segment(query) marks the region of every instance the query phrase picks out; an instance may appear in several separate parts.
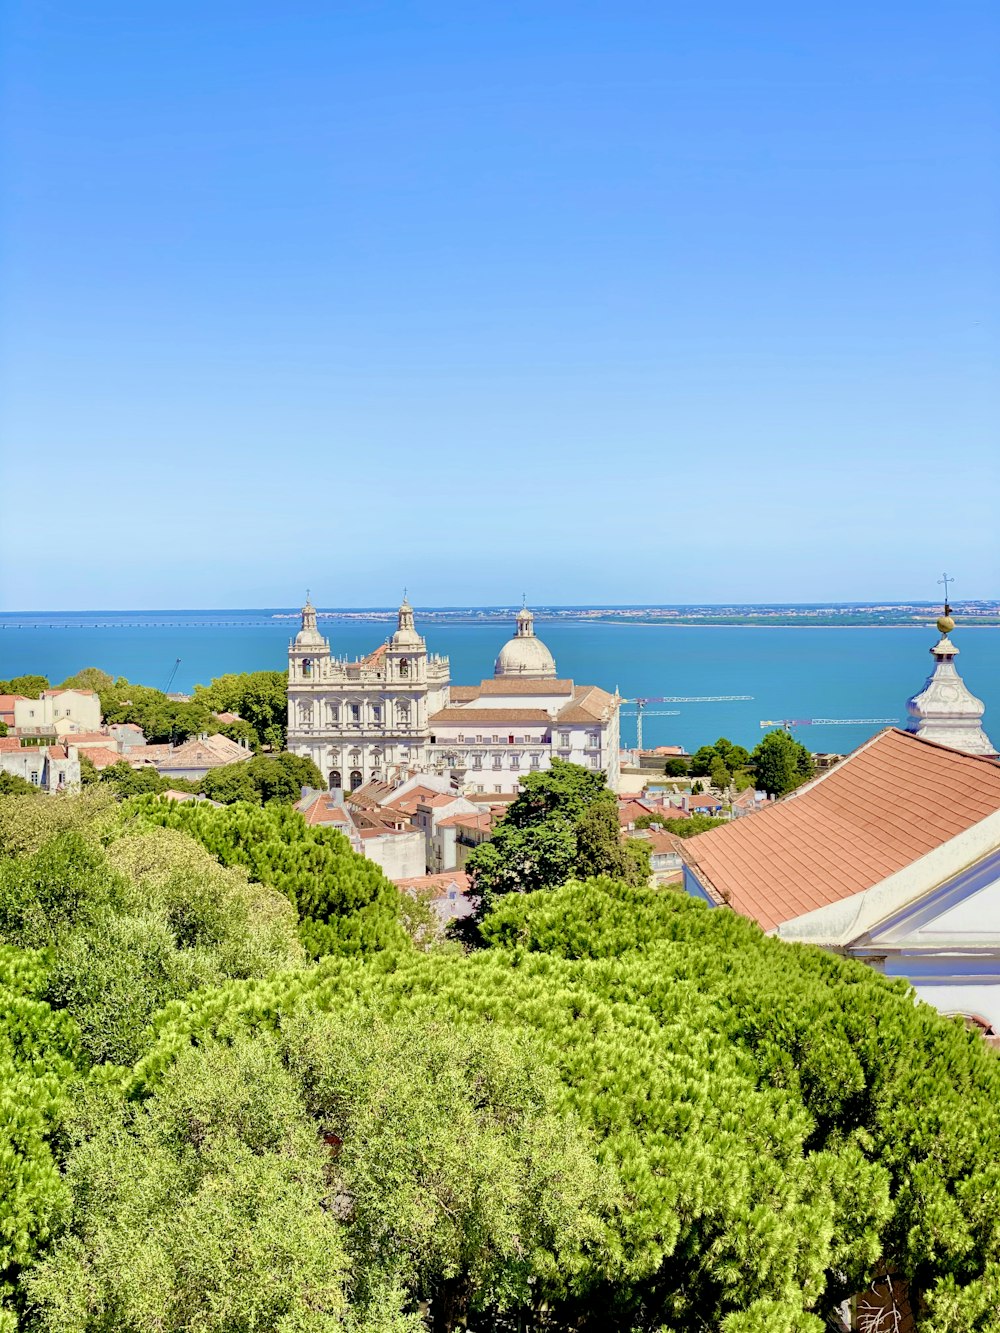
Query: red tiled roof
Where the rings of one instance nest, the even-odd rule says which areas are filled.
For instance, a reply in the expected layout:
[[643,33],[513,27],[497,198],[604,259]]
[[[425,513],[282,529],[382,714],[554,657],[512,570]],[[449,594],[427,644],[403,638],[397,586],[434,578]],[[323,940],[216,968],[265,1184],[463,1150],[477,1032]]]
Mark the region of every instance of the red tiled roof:
[[107,747],[83,747],[80,754],[87,757],[99,771],[122,761],[123,756]]
[[[473,691],[471,697],[495,695],[500,696],[537,696],[574,695],[575,688],[573,680],[541,678],[529,679],[503,676],[481,680],[479,687],[457,687],[461,690],[469,689]],[[454,686],[451,693],[454,698]]]
[[48,758],[55,760],[62,760],[68,757],[66,748],[62,745],[55,745],[47,747]]
[[19,736],[8,736],[0,736],[0,751],[13,751],[22,749]]
[[447,827],[466,827],[481,832],[490,832],[495,817],[492,811],[486,811],[481,813],[460,813],[445,817],[438,824],[438,828]]
[[450,887],[454,886],[460,893],[467,894],[471,886],[470,876],[458,870],[415,877],[398,879],[393,881],[401,890],[431,890],[431,896],[437,898],[444,897]]
[[688,802],[689,808],[696,810],[712,809],[720,807],[725,803],[722,797],[705,794],[698,794],[689,797]]
[[615,697],[597,686],[578,686],[575,690],[573,699],[561,709],[556,717],[560,723],[587,723],[607,720],[612,714],[616,706]]
[[637,818],[644,815],[657,813],[656,807],[648,806],[637,800],[631,800],[619,804],[618,811],[619,822],[622,827],[626,827],[630,824],[634,823]]
[[321,794],[300,810],[307,824],[311,825],[334,824],[347,826],[351,825],[351,819],[344,806],[325,794]]
[[684,857],[710,894],[768,929],[871,887],[1000,809],[1000,764],[992,760],[970,756],[892,728],[882,732],[829,771],[787,798],[684,842]]
[[432,724],[453,723],[464,723],[471,727],[475,724],[484,725],[519,723],[530,723],[548,726],[551,722],[550,716],[544,709],[516,708],[452,708],[448,707],[431,716],[428,721]]
[[99,697],[95,691],[74,687],[59,687],[57,688],[50,688],[43,690],[40,697],[44,699],[57,696],[69,692],[74,693],[91,698],[97,698]]

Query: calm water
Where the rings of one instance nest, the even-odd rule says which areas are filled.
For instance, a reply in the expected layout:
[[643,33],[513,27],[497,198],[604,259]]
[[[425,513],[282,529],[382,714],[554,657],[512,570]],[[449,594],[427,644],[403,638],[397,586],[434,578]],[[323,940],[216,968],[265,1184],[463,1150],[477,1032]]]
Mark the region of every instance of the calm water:
[[[560,674],[621,691],[623,696],[750,694],[753,702],[679,705],[680,717],[646,717],[645,744],[679,743],[691,749],[722,734],[751,747],[760,738],[760,719],[803,718],[905,718],[905,698],[919,688],[933,664],[927,650],[937,637],[933,629],[893,628],[855,629],[638,626],[540,623],[539,633],[553,651]],[[36,671],[56,682],[90,664],[137,682],[165,688],[176,658],[182,659],[172,687],[183,691],[229,671],[285,668],[288,637],[298,628],[295,620],[272,620],[269,612],[217,612],[96,613],[0,616],[0,678]],[[510,633],[502,625],[450,625],[426,627],[429,649],[451,656],[452,680],[471,683],[492,672],[494,655]],[[954,636],[960,650],[959,667],[970,689],[987,703],[986,725],[1000,743],[1000,629],[959,629]],[[336,655],[356,656],[380,644],[393,625],[321,620]],[[877,726],[813,727],[797,733],[812,749],[844,751],[862,742]],[[626,717],[622,725],[626,743],[634,743],[634,721]]]

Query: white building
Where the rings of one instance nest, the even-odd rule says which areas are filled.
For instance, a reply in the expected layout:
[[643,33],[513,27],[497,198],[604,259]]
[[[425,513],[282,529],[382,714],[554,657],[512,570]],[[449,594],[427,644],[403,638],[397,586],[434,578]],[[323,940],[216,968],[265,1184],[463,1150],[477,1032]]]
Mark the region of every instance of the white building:
[[619,698],[601,689],[558,678],[553,656],[534,632],[533,614],[525,608],[518,614],[515,635],[499,650],[492,677],[472,686],[451,685],[448,659],[428,654],[425,641],[415,630],[412,607],[405,600],[399,611],[397,632],[381,647],[356,663],[333,657],[328,641],[316,630],[316,611],[308,602],[302,613],[302,628],[289,647],[288,749],[313,759],[333,787],[357,788],[370,781],[399,781],[413,772],[448,776],[456,789],[476,793],[507,794],[518,791],[521,776],[549,767],[553,755],[606,772],[609,785],[616,790],[619,779]]
[[79,789],[81,778],[79,756],[75,747],[58,744],[21,746],[16,737],[2,737],[0,741],[0,771],[20,778],[40,788],[50,794]]
[[942,637],[932,650],[937,665],[924,690],[909,701],[909,730],[890,729],[876,736],[816,779],[762,810],[678,844],[684,863],[684,883],[688,893],[755,919],[767,932],[863,960],[889,976],[906,978],[919,996],[946,1013],[961,1014],[990,1035],[1000,1034],[1000,765],[982,728],[983,705],[967,691],[953,665],[956,649],[947,637],[954,625],[948,613],[937,622]]
[[315,609],[308,601],[302,612],[302,628],[288,649],[288,750],[312,759],[332,787],[355,789],[366,783],[425,769],[428,762],[429,716],[445,705],[448,696],[449,660],[428,654],[425,641],[415,632],[412,607],[405,600],[399,609],[397,630],[391,639],[364,658],[354,662],[332,656],[329,642],[317,630]]
[[60,735],[70,735],[75,732],[97,732],[101,725],[101,711],[99,697],[96,692],[72,688],[64,689],[44,689],[39,699],[17,698],[14,703],[14,725],[20,731],[30,733],[45,729],[54,729]]

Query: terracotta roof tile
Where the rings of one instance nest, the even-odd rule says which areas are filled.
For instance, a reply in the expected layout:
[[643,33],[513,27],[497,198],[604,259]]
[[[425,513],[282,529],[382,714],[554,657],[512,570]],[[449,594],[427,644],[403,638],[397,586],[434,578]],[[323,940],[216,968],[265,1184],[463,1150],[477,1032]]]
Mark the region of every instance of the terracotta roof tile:
[[575,689],[574,698],[557,713],[557,720],[561,723],[585,723],[604,721],[610,718],[616,706],[615,697],[597,686],[580,686]]
[[16,751],[22,748],[19,736],[0,736],[0,751]]
[[545,678],[527,679],[507,677],[483,679],[478,687],[458,687],[463,690],[470,689],[475,691],[471,697],[496,695],[501,696],[542,696],[573,695],[576,689],[572,680],[566,679],[549,679]]
[[438,824],[438,828],[449,827],[464,827],[480,832],[491,832],[495,817],[492,811],[486,811],[481,813],[460,813],[445,817]]
[[786,921],[869,888],[1000,809],[1000,763],[968,755],[890,728],[852,753],[844,761],[788,797],[726,825],[689,839],[684,845],[685,859],[709,892],[769,930]]
[[429,718],[429,724],[459,723],[487,725],[515,723],[533,723],[548,726],[552,720],[549,714],[543,709],[517,708],[456,708],[446,707]]
[[454,886],[462,895],[467,894],[471,886],[470,878],[465,872],[451,871],[415,877],[397,879],[393,881],[401,890],[431,890],[431,897],[437,898],[444,897],[450,887]]
[[79,752],[81,756],[86,756],[98,771],[122,761],[123,756],[117,752],[107,747],[92,746],[94,747],[83,747]]

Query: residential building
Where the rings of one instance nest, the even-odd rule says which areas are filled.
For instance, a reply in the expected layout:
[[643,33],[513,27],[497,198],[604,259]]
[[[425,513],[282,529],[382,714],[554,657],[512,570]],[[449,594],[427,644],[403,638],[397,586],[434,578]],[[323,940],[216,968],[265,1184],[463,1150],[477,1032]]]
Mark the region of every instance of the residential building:
[[57,688],[44,690],[39,699],[16,698],[14,704],[14,725],[20,730],[32,731],[43,728],[55,728],[60,735],[76,732],[97,732],[101,725],[101,712],[99,696],[93,691],[72,688],[66,689]]
[[470,883],[469,876],[460,871],[451,871],[441,874],[430,874],[417,877],[395,879],[396,886],[413,897],[426,901],[442,926],[452,920],[461,919],[472,915],[474,909],[468,897]]
[[360,788],[371,782],[401,783],[413,774],[440,775],[465,794],[501,796],[517,793],[522,776],[549,767],[553,755],[606,772],[609,785],[616,790],[619,779],[619,697],[597,687],[558,678],[552,654],[535,634],[532,612],[523,607],[517,618],[514,636],[497,653],[493,677],[471,686],[451,685],[448,659],[428,654],[425,641],[415,630],[413,608],[404,599],[393,636],[365,658],[352,662],[335,658],[316,625],[316,611],[310,602],[302,610],[302,628],[289,647],[288,748],[313,760],[333,787]]
[[4,723],[8,728],[14,728],[16,724],[15,717],[15,705],[17,701],[26,699],[24,695],[5,693],[0,693],[0,722]]
[[0,737],[0,771],[23,779],[51,794],[79,788],[80,783],[80,764],[77,749],[59,744],[23,746],[18,737]]
[[163,777],[180,778],[198,781],[213,769],[253,759],[253,752],[245,745],[231,740],[220,733],[189,738],[181,744],[149,744],[130,747],[120,756],[132,767],[138,769],[152,767]]
[[296,806],[310,826],[334,827],[347,838],[353,850],[378,864],[389,878],[420,876],[425,873],[425,838],[422,831],[413,827],[399,815],[391,814],[385,816],[373,809],[351,808],[344,802],[342,789],[331,792],[307,791]]
[[1000,764],[987,757],[975,756],[894,728],[879,733],[831,770],[766,808],[681,843],[686,890],[714,906],[725,906],[757,921],[768,933],[862,959],[889,976],[907,978],[919,996],[945,1012],[965,1015],[982,1027],[1000,1031]]

